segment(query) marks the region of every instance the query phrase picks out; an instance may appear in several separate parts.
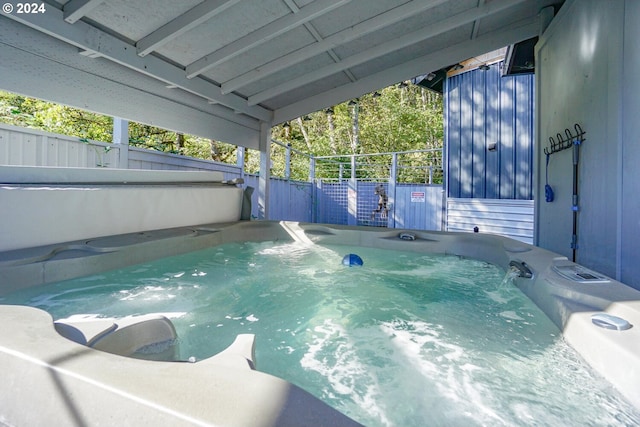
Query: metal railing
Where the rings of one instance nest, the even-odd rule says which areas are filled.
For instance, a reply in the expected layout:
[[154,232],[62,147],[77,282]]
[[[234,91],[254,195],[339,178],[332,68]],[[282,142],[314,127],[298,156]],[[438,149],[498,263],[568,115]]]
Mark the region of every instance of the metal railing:
[[399,183],[424,184],[430,185],[443,183],[442,149],[425,149],[408,151],[367,154],[338,155],[330,156],[320,156],[311,158],[310,180],[321,179],[328,182],[333,181],[340,181],[351,179],[373,182],[386,181]]

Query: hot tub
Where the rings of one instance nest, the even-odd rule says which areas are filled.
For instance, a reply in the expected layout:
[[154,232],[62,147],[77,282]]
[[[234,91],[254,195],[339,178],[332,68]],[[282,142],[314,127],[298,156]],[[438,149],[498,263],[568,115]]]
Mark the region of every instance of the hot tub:
[[[1,295],[26,287],[63,280],[231,242],[260,241],[301,241],[309,244],[352,245],[401,251],[447,254],[484,261],[512,272],[517,286],[537,304],[558,327],[566,339],[590,365],[614,385],[634,405],[640,409],[640,371],[639,292],[611,279],[572,263],[556,254],[510,239],[491,235],[400,230],[388,230],[282,222],[256,221],[211,224],[126,234],[3,252],[0,256]],[[55,418],[63,424],[134,423],[138,425],[245,425],[250,426],[295,425],[354,425],[358,424],[291,383],[253,369],[252,340],[244,337],[217,356],[196,363],[149,361],[127,358],[94,349],[64,337],[56,331],[51,316],[41,310],[19,306],[0,306],[0,315],[6,332],[0,337],[0,353],[3,369],[1,422],[18,425],[34,425]]]

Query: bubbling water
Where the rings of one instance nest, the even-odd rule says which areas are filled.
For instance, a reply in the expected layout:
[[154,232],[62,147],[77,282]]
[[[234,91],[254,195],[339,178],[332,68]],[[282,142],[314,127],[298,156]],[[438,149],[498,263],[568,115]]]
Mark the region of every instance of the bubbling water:
[[[49,311],[57,319],[80,313],[112,317],[159,312],[170,316],[177,330],[183,359],[200,360],[225,349],[239,333],[255,333],[257,369],[292,381],[367,426],[479,425],[506,426],[535,425],[639,425],[640,416],[610,385],[591,370],[563,341],[558,330],[541,311],[513,285],[514,274],[483,262],[456,257],[338,246],[321,247],[302,243],[245,243],[226,245],[95,276],[21,291],[4,299],[3,303],[29,304]],[[352,269],[341,264],[345,254],[356,253],[364,260],[363,266]]]

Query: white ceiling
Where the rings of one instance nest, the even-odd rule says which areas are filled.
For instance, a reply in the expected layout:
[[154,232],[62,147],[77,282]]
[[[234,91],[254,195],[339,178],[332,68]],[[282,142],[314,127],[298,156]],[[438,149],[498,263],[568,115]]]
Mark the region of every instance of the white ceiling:
[[561,4],[563,0],[186,0],[64,0],[57,2],[49,0],[40,13],[0,13],[0,88],[163,127],[256,148],[261,122],[271,125],[291,119],[537,35],[540,28],[539,11],[546,6]]

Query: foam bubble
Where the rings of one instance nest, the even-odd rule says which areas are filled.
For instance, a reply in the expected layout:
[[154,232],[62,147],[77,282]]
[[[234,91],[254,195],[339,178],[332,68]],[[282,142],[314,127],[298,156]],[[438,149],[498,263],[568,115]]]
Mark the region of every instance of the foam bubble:
[[505,304],[509,302],[512,298],[506,298],[502,292],[498,291],[485,291],[485,293],[489,299],[499,304]]
[[334,399],[338,395],[348,395],[355,404],[363,409],[382,425],[392,425],[386,414],[384,402],[380,398],[380,389],[377,379],[360,359],[353,342],[344,328],[330,319],[326,319],[323,324],[313,329],[313,340],[300,362],[301,366],[305,369],[314,371],[326,378],[330,387],[323,392],[326,397]]
[[525,319],[520,316],[513,311],[504,311],[498,314],[503,317],[511,320],[515,320],[524,321]]

